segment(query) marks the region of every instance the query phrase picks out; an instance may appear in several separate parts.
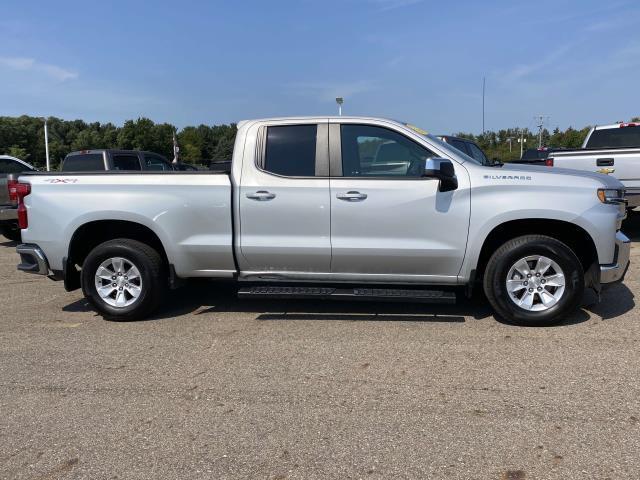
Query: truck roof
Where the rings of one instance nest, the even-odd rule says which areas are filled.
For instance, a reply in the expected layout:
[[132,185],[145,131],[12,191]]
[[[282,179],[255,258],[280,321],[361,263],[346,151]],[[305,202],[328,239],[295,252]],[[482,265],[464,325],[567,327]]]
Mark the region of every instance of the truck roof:
[[242,120],[237,123],[237,127],[240,128],[245,124],[252,122],[261,122],[266,121],[270,122],[279,121],[304,121],[324,119],[329,121],[333,120],[366,121],[384,121],[393,123],[405,127],[409,125],[407,122],[381,117],[365,116],[348,116],[326,115],[319,115],[315,116],[302,116],[280,117],[263,118]]
[[121,149],[88,149],[86,150],[74,151],[67,154],[67,156],[74,155],[84,154],[101,153],[105,152],[112,153],[125,153],[123,152],[129,153],[133,152],[150,153],[158,154],[154,152],[141,150]]
[[596,125],[593,130],[613,129],[617,128],[632,127],[640,126],[640,122],[620,122],[616,123],[607,125]]

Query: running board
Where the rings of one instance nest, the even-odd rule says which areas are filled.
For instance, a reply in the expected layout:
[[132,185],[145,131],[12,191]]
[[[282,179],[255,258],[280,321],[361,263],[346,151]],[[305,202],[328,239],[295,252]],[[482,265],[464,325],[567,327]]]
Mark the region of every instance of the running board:
[[248,298],[305,299],[356,300],[385,301],[397,301],[425,303],[452,304],[456,302],[455,292],[434,290],[400,289],[368,288],[343,288],[321,287],[304,287],[254,286],[238,289],[238,297],[243,299]]

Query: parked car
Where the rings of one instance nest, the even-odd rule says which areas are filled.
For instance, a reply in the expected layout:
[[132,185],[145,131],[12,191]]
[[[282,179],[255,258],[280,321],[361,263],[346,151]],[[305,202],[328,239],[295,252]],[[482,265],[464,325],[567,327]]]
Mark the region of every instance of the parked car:
[[196,166],[191,164],[180,162],[178,163],[172,163],[172,166],[174,170],[181,171],[199,171],[200,169]]
[[63,279],[67,291],[81,287],[86,298],[106,317],[125,321],[149,315],[165,297],[165,289],[191,277],[208,277],[237,282],[241,298],[290,298],[391,300],[454,303],[459,286],[469,294],[480,283],[496,313],[514,323],[541,326],[558,322],[579,307],[585,287],[600,291],[602,285],[622,280],[629,263],[630,242],[619,230],[625,214],[620,181],[595,173],[501,164],[489,167],[434,137],[397,121],[360,117],[314,117],[246,121],[239,123],[230,174],[214,172],[118,174],[112,172],[27,174],[19,176],[18,195],[27,213],[22,219],[21,270]]
[[597,172],[609,175],[620,180],[625,185],[625,198],[629,208],[640,207],[640,123],[620,123],[609,125],[592,127],[586,138],[581,149],[571,149],[553,152],[546,162],[546,166],[560,167]]
[[549,147],[541,147],[539,148],[531,148],[524,151],[522,157],[518,160],[513,160],[509,163],[518,163],[536,165],[545,165],[546,160],[555,150]]
[[20,229],[18,228],[17,213],[17,200],[10,199],[8,184],[8,177],[12,174],[24,172],[35,171],[35,167],[15,157],[4,155],[0,155],[0,233],[10,240],[16,241],[20,241]]
[[163,156],[152,152],[132,150],[95,149],[72,152],[68,154],[63,161],[60,170],[64,172],[98,171],[113,170],[135,171],[144,170],[167,171],[174,170],[171,163]]
[[473,141],[465,138],[446,135],[439,135],[438,138],[454,147],[475,159],[483,165],[491,165],[494,161],[489,160],[479,146]]

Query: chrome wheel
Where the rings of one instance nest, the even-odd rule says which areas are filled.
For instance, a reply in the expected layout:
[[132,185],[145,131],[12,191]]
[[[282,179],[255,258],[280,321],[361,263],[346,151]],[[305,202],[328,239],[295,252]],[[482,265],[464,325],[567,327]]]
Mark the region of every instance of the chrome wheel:
[[120,308],[129,306],[135,303],[140,296],[142,289],[142,281],[140,272],[137,266],[127,259],[120,257],[113,257],[102,262],[98,267],[95,274],[95,287],[98,294],[104,302],[111,306]]
[[509,270],[506,281],[506,286],[509,297],[518,307],[531,311],[545,311],[557,304],[563,296],[565,289],[565,276],[559,265],[548,257],[535,255],[536,256],[528,256],[517,261]]

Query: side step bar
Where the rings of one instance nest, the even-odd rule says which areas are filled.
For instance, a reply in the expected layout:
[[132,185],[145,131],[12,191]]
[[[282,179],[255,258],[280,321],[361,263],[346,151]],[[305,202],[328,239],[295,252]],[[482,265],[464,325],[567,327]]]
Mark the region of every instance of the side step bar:
[[350,300],[389,301],[396,301],[426,303],[451,304],[456,302],[455,292],[434,290],[400,289],[370,288],[361,287],[355,288],[309,287],[297,286],[293,287],[267,286],[254,286],[238,289],[238,297],[243,299],[248,298],[311,299]]

